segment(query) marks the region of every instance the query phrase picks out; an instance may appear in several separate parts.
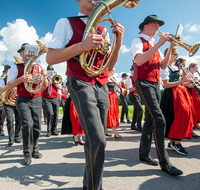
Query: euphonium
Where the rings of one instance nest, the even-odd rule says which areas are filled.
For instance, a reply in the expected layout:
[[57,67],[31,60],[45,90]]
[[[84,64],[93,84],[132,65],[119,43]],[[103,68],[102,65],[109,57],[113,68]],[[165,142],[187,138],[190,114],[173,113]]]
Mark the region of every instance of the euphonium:
[[[24,76],[26,73],[31,74],[32,74],[32,81],[30,83],[26,83],[25,81],[24,85],[26,89],[29,93],[35,94],[41,91],[44,81],[45,78],[42,74],[41,76],[41,71],[38,71],[40,68],[40,70],[43,68],[37,63],[34,62],[40,57],[40,56],[46,52],[47,52],[47,48],[41,42],[37,41],[36,41],[39,46],[39,52],[37,56],[36,55],[29,58],[26,64],[24,71]],[[35,84],[35,88],[34,86],[33,84]]]
[[15,104],[17,97],[18,97],[16,88],[12,88],[14,89],[9,89],[4,92],[2,97],[2,101],[6,104],[13,106],[15,106]]
[[59,75],[54,75],[52,79],[52,81],[54,84],[58,84],[62,83],[62,77]]
[[[80,62],[81,66],[87,75],[91,77],[97,76],[103,73],[109,65],[111,61],[114,54],[116,47],[117,36],[116,32],[113,41],[112,48],[110,49],[111,44],[110,42],[106,40],[106,38],[108,27],[104,27],[102,31],[102,35],[103,35],[105,31],[104,40],[104,46],[99,49],[94,49],[91,51],[92,53],[90,58],[88,62],[88,53],[90,52],[83,52],[80,56]],[[103,21],[107,21],[111,23],[112,24],[114,24],[114,22],[110,15],[111,13],[110,11],[119,6],[123,4],[126,8],[132,8],[136,6],[139,2],[139,0],[107,0],[103,1],[96,1],[93,3],[100,3],[90,16],[87,23],[82,41],[84,41],[92,30],[96,32],[99,26]],[[94,61],[96,57],[97,53],[98,52],[104,55],[104,57],[101,66],[98,67],[94,65]],[[109,17],[110,18],[102,18],[108,13]],[[105,63],[105,61],[107,57],[107,61]]]
[[[198,50],[200,46],[200,45],[198,42],[197,44],[193,46],[178,40],[176,40],[175,36],[172,35],[172,36],[168,41],[172,42],[174,44],[184,48],[188,51],[189,51],[189,57],[193,56]],[[156,33],[160,36],[164,33],[161,32]]]

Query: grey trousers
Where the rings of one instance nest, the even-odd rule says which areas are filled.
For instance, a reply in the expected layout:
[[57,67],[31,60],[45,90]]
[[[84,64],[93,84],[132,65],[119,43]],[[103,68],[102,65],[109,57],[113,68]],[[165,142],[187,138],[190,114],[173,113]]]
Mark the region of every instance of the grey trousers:
[[54,98],[43,98],[43,102],[45,107],[47,119],[47,132],[50,133],[50,132],[53,133],[57,131],[58,115],[59,106],[58,97]]
[[27,98],[20,96],[19,95],[16,102],[17,110],[18,108],[20,122],[22,126],[23,147],[23,152],[25,156],[31,156],[33,152],[35,152],[39,151],[39,149],[38,142],[41,129],[41,115],[42,101],[41,96],[34,98]]
[[141,125],[143,110],[142,106],[140,102],[141,98],[139,96],[132,93],[129,93],[129,98],[133,104],[134,106],[133,119],[132,117],[131,129],[134,129],[135,127],[136,122],[137,124],[137,128],[140,129],[141,129]]
[[122,109],[121,114],[120,121],[124,121],[124,113],[126,116],[127,121],[129,121],[128,110],[128,97],[129,96],[120,94],[120,99],[122,103]]
[[135,86],[138,93],[142,100],[145,105],[145,121],[143,129],[140,143],[139,154],[140,158],[143,158],[149,156],[152,140],[152,133],[154,133],[154,138],[158,157],[161,167],[169,164],[169,158],[168,154],[165,149],[164,138],[165,131],[166,125],[165,119],[160,108],[160,88],[158,82],[152,82],[144,80],[139,79],[135,81]]
[[[9,142],[13,143],[15,139],[16,140],[21,140],[21,134],[22,136],[21,130],[21,126],[19,120],[18,112],[16,106],[14,106],[8,105],[4,103],[4,108],[6,116],[7,126],[8,133],[9,137]],[[14,125],[14,116],[15,118],[15,128]]]
[[3,127],[5,119],[5,114],[4,107],[2,106],[0,106],[0,132],[5,130],[2,129],[4,128]]
[[93,190],[99,190],[102,188],[103,166],[104,168],[105,151],[106,141],[105,136],[105,132],[107,120],[107,114],[109,105],[108,94],[108,89],[107,85],[102,85],[98,82],[93,85],[79,79],[72,77],[68,77],[67,87],[69,92],[77,111],[82,127],[85,133],[85,143],[84,147],[85,155],[86,165],[83,183],[84,189]]

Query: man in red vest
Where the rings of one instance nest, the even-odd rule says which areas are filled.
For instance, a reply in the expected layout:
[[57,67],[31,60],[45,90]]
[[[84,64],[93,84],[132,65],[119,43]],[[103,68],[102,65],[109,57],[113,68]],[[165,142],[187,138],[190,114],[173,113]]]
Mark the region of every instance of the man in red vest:
[[[25,50],[27,43],[25,43],[21,45],[21,47],[17,52],[19,53],[22,58],[22,63],[11,66],[11,68],[9,71],[7,88],[10,89],[16,86],[17,86],[17,91],[18,97],[16,101],[17,109],[18,109],[20,122],[22,126],[23,147],[24,159],[24,164],[26,165],[30,165],[32,160],[31,161],[32,156],[34,158],[39,158],[43,157],[39,150],[38,142],[41,129],[41,110],[42,106],[41,91],[37,92],[39,93],[32,94],[27,91],[24,85],[24,82],[31,82],[32,78],[32,72],[28,74],[28,73],[24,75],[24,70],[28,60],[33,55],[29,55],[25,54]],[[46,76],[43,85],[42,90],[46,88],[48,83]],[[45,76],[47,75],[47,73],[45,69],[41,69],[41,74]],[[39,66],[38,69],[39,71]]]
[[[5,136],[3,128],[5,119],[5,112],[2,99],[1,100],[2,94],[0,94],[0,136]],[[4,65],[4,68],[2,76],[0,78],[0,89],[2,89],[2,87],[5,87],[7,83],[7,74],[9,69],[11,68],[10,65]]]
[[[67,61],[67,70],[66,75],[68,76],[67,87],[74,104],[78,113],[79,118],[86,137],[85,142],[85,152],[86,166],[83,184],[83,189],[87,189],[98,190],[102,189],[102,181],[105,152],[105,147],[106,143],[105,134],[108,106],[109,108],[108,91],[107,83],[108,81],[108,70],[111,70],[114,66],[118,58],[123,37],[124,27],[117,22],[112,25],[113,33],[117,33],[118,36],[116,44],[116,50],[109,66],[103,73],[96,77],[89,77],[84,71],[80,65],[79,60],[76,58],[83,52],[89,51],[96,48],[100,48],[104,45],[104,41],[102,35],[91,33],[83,42],[82,39],[86,25],[88,20],[88,16],[90,16],[94,10],[96,6],[91,0],[78,0],[80,11],[77,17],[60,19],[57,23],[54,31],[52,39],[48,46],[49,50],[46,59],[48,64],[51,65]],[[102,54],[98,53],[98,59],[95,59],[96,66],[100,66],[102,59]],[[103,30],[100,26],[98,30]]]
[[165,44],[165,42],[169,40],[171,36],[169,33],[162,34],[159,40],[156,44],[154,38],[160,26],[161,26],[165,23],[159,19],[157,15],[148,15],[144,20],[139,26],[142,36],[139,38],[134,39],[131,46],[131,50],[134,70],[135,86],[138,93],[145,105],[145,121],[142,133],[140,144],[139,154],[140,160],[148,163],[152,165],[158,165],[158,162],[153,160],[150,155],[150,151],[152,140],[152,134],[154,131],[154,137],[160,166],[162,170],[172,175],[181,175],[183,172],[171,165],[168,155],[165,149],[164,138],[165,129],[166,123],[164,117],[160,108],[160,88],[159,84],[160,76],[160,68],[165,69],[169,62],[171,54],[172,48],[176,45],[170,43],[167,53],[165,57],[163,55],[159,50],[160,47]]

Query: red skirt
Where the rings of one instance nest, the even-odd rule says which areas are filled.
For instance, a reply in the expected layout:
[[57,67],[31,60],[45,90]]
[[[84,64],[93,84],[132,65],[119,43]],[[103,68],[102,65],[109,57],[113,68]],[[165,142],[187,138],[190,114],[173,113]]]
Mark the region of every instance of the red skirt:
[[[194,110],[196,118],[196,121],[200,121],[200,99],[198,93],[195,89],[196,88],[192,88],[192,92],[193,100]],[[196,124],[197,123],[193,124],[196,125]]]
[[114,127],[119,126],[119,105],[117,96],[115,91],[113,90],[115,89],[109,89],[109,107],[107,117],[107,127]]
[[81,125],[76,109],[73,103],[73,101],[71,101],[70,110],[70,117],[72,125],[72,129],[73,135],[78,135],[79,133],[83,135],[84,133],[84,132]]
[[173,97],[174,111],[174,120],[170,129],[170,131],[168,137],[171,139],[175,139],[190,138],[192,137],[193,125],[193,118],[192,111],[193,107],[192,103],[190,99],[190,95],[186,88],[184,86],[180,85],[179,85],[176,87],[172,88]]

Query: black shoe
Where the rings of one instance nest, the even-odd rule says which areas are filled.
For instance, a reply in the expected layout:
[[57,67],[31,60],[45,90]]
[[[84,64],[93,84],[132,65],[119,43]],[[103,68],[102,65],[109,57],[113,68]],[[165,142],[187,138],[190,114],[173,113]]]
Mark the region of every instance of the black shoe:
[[48,137],[50,137],[50,133],[48,131],[46,135]]
[[112,134],[108,133],[106,133],[105,136],[112,137]]
[[117,136],[114,135],[114,138],[118,140],[123,138],[122,137],[121,135],[117,137]]
[[73,135],[74,145],[78,146],[79,142],[80,141],[75,141],[75,139]]
[[121,120],[120,123],[127,123],[123,120]]
[[24,165],[30,165],[31,163],[31,156],[24,156]]
[[198,138],[200,136],[198,135],[197,134],[193,132],[192,135],[193,138]]
[[182,147],[181,143],[175,144],[174,141],[171,145],[172,148],[178,153],[182,155],[187,156],[188,154],[186,150]]
[[8,146],[11,147],[13,144],[13,142],[8,142]]
[[158,162],[154,160],[150,157],[146,157],[144,158],[140,158],[140,161],[143,161],[149,163],[151,165],[158,166]]
[[133,123],[129,120],[127,120],[127,124]]
[[181,175],[184,173],[182,171],[171,165],[166,165],[165,167],[161,167],[161,169],[171,175],[178,176],[176,175]]
[[38,159],[42,157],[42,154],[39,152],[34,152],[33,154],[32,152],[32,157]]
[[142,132],[142,128],[136,128],[136,130]]
[[4,131],[0,131],[0,136],[5,136]]
[[15,143],[21,143],[23,141],[21,140],[15,139]]
[[52,132],[51,135],[59,136],[58,135],[60,134],[57,132]]

